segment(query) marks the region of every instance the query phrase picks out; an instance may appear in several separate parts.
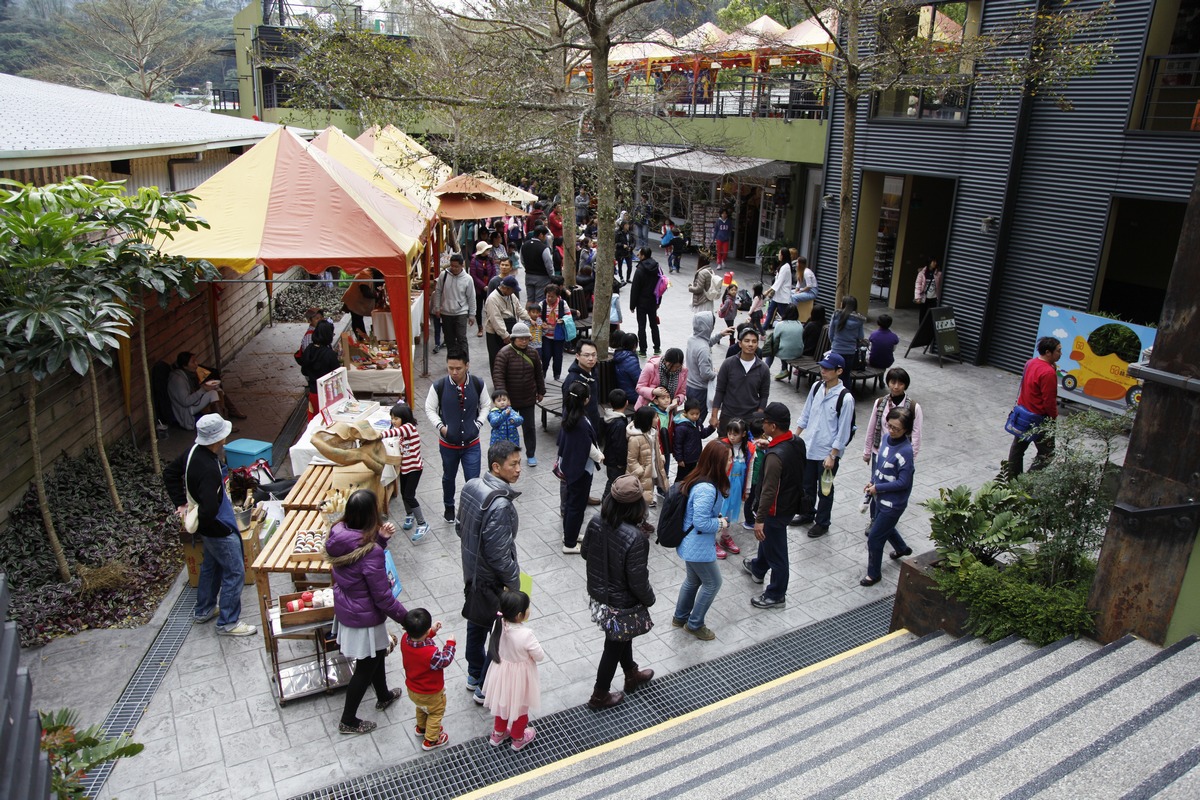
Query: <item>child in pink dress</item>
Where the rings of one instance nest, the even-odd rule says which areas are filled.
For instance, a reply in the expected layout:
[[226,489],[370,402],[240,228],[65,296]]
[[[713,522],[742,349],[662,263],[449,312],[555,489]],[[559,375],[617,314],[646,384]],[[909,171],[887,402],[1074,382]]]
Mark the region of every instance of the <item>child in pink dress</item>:
[[536,737],[536,729],[527,726],[529,712],[540,709],[540,683],[536,663],[545,660],[545,653],[532,631],[523,625],[529,615],[530,598],[523,591],[501,593],[500,608],[489,642],[489,657],[494,664],[487,671],[484,685],[485,705],[495,714],[494,729],[489,739],[491,746],[498,746],[511,737],[513,751],[520,751]]

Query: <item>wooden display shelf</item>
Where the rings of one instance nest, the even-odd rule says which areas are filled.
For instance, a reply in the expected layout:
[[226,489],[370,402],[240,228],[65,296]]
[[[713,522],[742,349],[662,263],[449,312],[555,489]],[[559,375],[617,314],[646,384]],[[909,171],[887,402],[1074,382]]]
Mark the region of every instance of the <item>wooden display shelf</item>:
[[333,465],[314,465],[310,464],[306,469],[282,503],[284,511],[315,511],[332,485]]
[[298,557],[294,552],[294,543],[299,532],[311,530],[325,530],[326,526],[321,513],[315,510],[290,511],[286,514],[282,527],[272,538],[254,562],[254,568],[268,572],[292,571],[301,572],[328,572],[331,565],[319,554],[314,554],[304,557]]

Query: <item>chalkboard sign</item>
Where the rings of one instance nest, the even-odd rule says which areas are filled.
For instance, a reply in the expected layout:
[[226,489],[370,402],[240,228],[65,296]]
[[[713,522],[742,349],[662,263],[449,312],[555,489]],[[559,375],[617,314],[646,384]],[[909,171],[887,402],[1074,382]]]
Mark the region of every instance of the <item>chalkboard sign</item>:
[[913,348],[923,348],[923,352],[928,353],[933,346],[941,366],[944,357],[954,358],[961,363],[961,350],[958,339],[953,306],[937,306],[927,311],[905,353],[906,358]]

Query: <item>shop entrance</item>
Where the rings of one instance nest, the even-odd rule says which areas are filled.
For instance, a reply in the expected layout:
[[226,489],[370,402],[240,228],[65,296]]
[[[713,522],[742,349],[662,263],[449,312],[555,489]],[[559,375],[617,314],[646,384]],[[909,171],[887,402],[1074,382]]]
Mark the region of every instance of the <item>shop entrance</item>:
[[944,263],[953,208],[956,183],[954,179],[920,175],[904,175],[864,172],[860,197],[860,211],[856,231],[851,289],[862,304],[868,296],[893,308],[905,308],[913,306],[913,291],[918,271],[933,259],[938,259],[948,277],[954,267]]
[[1100,313],[1111,314],[1133,323],[1148,325],[1158,325],[1181,232],[1186,203],[1118,197],[1113,199],[1109,217],[1108,234],[1092,310]]

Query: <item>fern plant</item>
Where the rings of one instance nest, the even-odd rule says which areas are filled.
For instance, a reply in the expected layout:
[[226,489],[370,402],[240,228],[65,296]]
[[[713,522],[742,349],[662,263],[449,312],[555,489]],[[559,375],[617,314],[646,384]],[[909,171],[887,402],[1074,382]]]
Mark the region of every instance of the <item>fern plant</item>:
[[1031,541],[1030,525],[1021,508],[1028,496],[1002,484],[989,481],[973,494],[968,486],[962,485],[950,489],[940,488],[938,498],[931,498],[922,504],[931,512],[931,538],[944,561],[952,568],[958,568],[968,556],[986,566],[993,566],[1002,560],[1025,560],[1031,557],[1027,547]]

